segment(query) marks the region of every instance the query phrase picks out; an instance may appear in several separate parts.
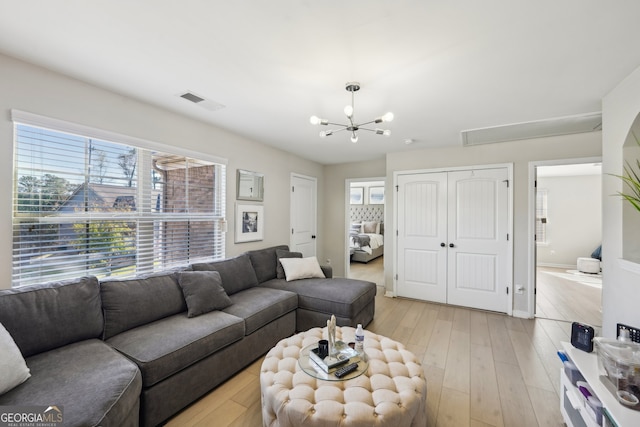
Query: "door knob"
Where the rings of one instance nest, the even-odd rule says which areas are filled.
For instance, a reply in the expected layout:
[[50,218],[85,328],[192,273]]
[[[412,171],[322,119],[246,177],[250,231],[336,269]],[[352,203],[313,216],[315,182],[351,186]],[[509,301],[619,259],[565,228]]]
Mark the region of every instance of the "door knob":
[[445,247],[446,245],[443,241],[440,245],[441,247]]
[[454,248],[456,246],[452,243],[450,243],[449,246],[450,248]]
[[316,239],[316,235],[312,235],[311,237],[312,239]]

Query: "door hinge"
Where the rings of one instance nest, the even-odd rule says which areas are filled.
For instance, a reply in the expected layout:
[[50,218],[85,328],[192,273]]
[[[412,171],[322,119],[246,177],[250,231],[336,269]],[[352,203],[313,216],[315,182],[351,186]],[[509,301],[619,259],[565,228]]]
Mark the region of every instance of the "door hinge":
[[399,189],[399,185],[394,186],[396,187],[396,190],[398,193]]
[[291,188],[292,193],[293,192],[295,192],[295,188],[293,185]]
[[506,293],[508,296],[509,292],[509,288],[507,285],[506,289]]
[[395,275],[395,279],[397,282],[398,278],[398,274]]
[[292,227],[291,232],[292,236],[294,234],[294,230]]
[[508,232],[507,234],[506,238],[507,236],[507,241],[509,241],[510,236],[509,236]]

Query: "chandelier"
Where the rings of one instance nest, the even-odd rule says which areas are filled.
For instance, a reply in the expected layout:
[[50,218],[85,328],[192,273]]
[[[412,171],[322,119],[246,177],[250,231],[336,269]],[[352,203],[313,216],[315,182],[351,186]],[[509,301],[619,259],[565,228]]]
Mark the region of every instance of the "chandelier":
[[351,93],[351,104],[344,107],[344,112],[348,120],[348,124],[333,123],[315,116],[310,117],[310,123],[314,125],[325,125],[340,126],[340,128],[320,132],[320,137],[323,138],[345,130],[351,133],[351,142],[356,143],[358,140],[358,130],[364,130],[372,132],[378,135],[383,135],[388,136],[392,133],[388,129],[372,128],[363,127],[374,123],[391,122],[394,117],[393,113],[388,112],[382,116],[368,122],[358,123],[354,120],[354,93],[360,89],[360,84],[357,82],[348,82],[346,85],[346,90]]

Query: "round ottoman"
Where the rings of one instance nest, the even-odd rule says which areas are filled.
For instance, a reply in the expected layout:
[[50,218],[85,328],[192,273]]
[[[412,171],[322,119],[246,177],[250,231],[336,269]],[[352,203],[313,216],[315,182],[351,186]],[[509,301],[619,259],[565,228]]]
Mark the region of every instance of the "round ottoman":
[[593,258],[579,257],[577,260],[577,267],[578,271],[585,273],[595,274],[600,273],[600,260]]
[[[353,379],[342,381],[327,381],[318,379],[304,372],[298,363],[298,356],[301,349],[327,337],[327,328],[315,328],[282,340],[266,355],[261,367],[260,380],[262,403],[263,426],[360,426],[364,427],[379,426],[426,426],[426,382],[422,366],[413,353],[405,349],[404,345],[383,336],[365,330],[365,349],[369,362],[368,371]],[[337,327],[335,339],[347,342],[354,341],[355,329],[350,327]]]

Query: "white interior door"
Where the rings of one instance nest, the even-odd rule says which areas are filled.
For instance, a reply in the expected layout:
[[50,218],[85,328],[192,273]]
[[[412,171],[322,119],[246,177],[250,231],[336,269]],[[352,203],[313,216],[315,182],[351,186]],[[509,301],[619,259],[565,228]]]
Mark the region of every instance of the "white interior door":
[[316,256],[316,239],[317,221],[316,217],[317,195],[317,182],[316,178],[302,176],[300,175],[292,175],[291,180],[291,233],[290,250],[302,253],[304,257]]
[[446,302],[447,248],[442,246],[446,242],[447,224],[447,172],[404,175],[398,176],[397,210],[398,214],[397,221],[398,228],[397,243],[397,294],[401,296],[437,302]]
[[510,312],[508,289],[511,273],[509,250],[509,194],[508,185],[509,173],[507,168],[498,168],[397,175],[397,252],[396,267],[398,296],[413,298],[501,312]]
[[506,168],[449,172],[448,199],[448,282],[447,302],[451,304],[501,312],[508,312],[508,251],[509,247],[508,224],[508,172]]

